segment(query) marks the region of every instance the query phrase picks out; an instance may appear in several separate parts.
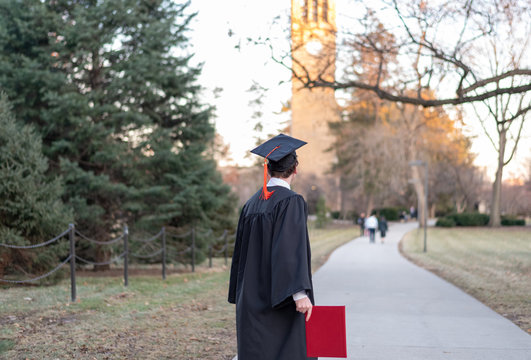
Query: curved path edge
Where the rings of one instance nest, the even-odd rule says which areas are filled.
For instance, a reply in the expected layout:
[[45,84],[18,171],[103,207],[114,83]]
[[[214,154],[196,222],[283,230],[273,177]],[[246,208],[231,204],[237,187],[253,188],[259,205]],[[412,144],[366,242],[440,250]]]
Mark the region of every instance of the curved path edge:
[[417,223],[392,223],[385,244],[381,244],[378,237],[376,244],[370,244],[367,237],[359,237],[335,250],[325,264],[313,275],[316,305],[346,305],[347,327],[347,347],[348,359],[394,360],[476,360],[531,360],[531,336],[509,321],[455,286],[410,262],[399,253],[398,244],[404,235],[417,227]]

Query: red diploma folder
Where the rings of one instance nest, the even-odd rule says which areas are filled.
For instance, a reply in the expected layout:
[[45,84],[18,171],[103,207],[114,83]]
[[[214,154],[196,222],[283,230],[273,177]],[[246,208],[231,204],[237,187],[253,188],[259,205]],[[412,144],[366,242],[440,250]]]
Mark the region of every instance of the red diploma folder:
[[346,340],[345,306],[313,306],[310,320],[306,322],[306,333],[307,357],[347,357]]

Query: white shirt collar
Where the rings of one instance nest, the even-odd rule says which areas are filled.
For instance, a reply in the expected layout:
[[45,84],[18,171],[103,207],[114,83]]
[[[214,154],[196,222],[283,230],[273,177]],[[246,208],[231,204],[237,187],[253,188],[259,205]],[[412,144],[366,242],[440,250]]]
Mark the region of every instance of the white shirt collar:
[[291,190],[290,184],[284,180],[280,178],[275,177],[271,177],[267,184],[268,187],[273,186],[281,186]]

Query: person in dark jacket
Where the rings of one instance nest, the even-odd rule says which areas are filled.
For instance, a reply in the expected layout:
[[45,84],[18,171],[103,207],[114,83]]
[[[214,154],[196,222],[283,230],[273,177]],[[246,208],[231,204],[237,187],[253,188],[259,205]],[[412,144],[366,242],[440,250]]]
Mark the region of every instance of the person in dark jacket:
[[359,225],[360,229],[360,236],[364,236],[365,228],[365,213],[361,213],[357,220],[357,224]]
[[[290,185],[297,171],[298,160],[294,150],[307,143],[281,134],[256,148],[252,152],[265,158],[269,163],[264,162],[264,184],[262,189],[249,199],[242,209],[238,224],[231,269],[228,301],[236,305],[236,319],[238,360],[307,360],[305,321],[310,319],[314,301],[311,271],[311,258],[307,224],[308,211],[306,203],[302,196],[291,190]],[[267,183],[267,173],[272,177]]]
[[385,216],[381,216],[380,220],[378,223],[378,227],[379,227],[381,243],[382,243],[383,245],[386,234],[386,233],[388,230],[388,225]]

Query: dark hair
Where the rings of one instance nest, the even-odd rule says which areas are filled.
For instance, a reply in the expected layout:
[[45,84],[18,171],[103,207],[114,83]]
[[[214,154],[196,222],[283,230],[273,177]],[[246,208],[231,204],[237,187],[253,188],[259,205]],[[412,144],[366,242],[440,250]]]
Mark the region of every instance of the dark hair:
[[272,170],[270,164],[272,163],[268,163],[268,171],[271,177],[286,178],[287,178],[293,174],[297,167],[299,163],[297,159],[298,158],[295,158],[295,162],[286,170],[282,171],[276,171]]

